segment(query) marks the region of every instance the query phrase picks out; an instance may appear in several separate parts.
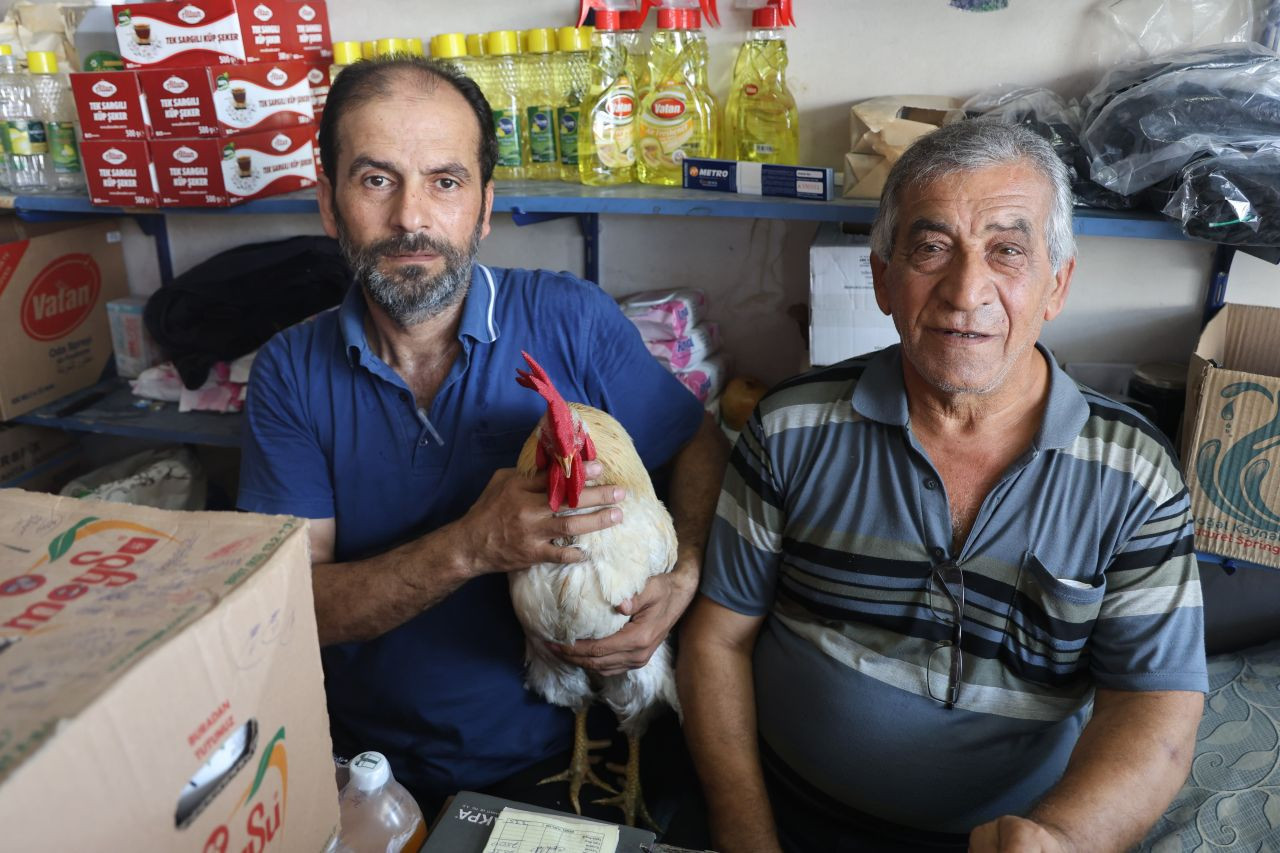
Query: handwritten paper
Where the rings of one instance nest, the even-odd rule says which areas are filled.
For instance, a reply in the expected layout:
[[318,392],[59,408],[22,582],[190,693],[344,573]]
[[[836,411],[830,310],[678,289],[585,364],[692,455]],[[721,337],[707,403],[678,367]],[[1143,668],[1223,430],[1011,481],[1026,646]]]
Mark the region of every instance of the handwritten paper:
[[495,822],[484,853],[616,853],[619,840],[618,826],[607,824],[552,816],[507,807],[502,810]]

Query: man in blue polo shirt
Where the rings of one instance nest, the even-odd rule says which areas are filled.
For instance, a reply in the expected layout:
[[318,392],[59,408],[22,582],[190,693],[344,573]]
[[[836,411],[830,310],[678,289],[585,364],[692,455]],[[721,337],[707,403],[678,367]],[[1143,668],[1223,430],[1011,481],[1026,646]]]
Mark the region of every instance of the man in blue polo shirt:
[[779,851],[1120,851],[1136,844],[1178,792],[1190,764],[1206,680],[1200,593],[1187,492],[1163,436],[1131,411],[1073,383],[1037,343],[1040,328],[1062,310],[1074,265],[1070,186],[1063,166],[1048,143],[1022,127],[965,121],[924,137],[903,155],[888,178],[871,240],[878,305],[893,317],[902,342],[871,357],[813,371],[774,388],[753,414],[734,451],[717,512],[702,587],[683,632],[678,677],[690,748],[707,796],[717,851]]
[[524,637],[511,609],[506,573],[540,562],[577,562],[581,553],[554,540],[610,526],[620,520],[619,489],[603,486],[583,490],[584,515],[552,516],[542,483],[517,477],[512,466],[546,404],[514,381],[523,349],[537,357],[564,396],[609,411],[625,425],[647,467],[671,465],[669,503],[680,539],[678,565],[621,607],[633,618],[618,635],[561,649],[562,656],[591,670],[614,673],[644,664],[693,598],[724,455],[719,434],[696,401],[649,355],[633,327],[601,289],[567,275],[491,268],[474,263],[478,242],[488,234],[497,148],[490,109],[474,83],[420,60],[362,62],[343,71],[330,92],[320,134],[324,171],[317,195],[326,232],[338,238],[357,281],[340,307],[276,336],[258,355],[250,388],[238,505],[250,510],[311,518],[313,584],[335,748],[340,753],[379,749],[431,816],[442,798],[461,789],[489,789],[567,752],[573,717],[522,688]]

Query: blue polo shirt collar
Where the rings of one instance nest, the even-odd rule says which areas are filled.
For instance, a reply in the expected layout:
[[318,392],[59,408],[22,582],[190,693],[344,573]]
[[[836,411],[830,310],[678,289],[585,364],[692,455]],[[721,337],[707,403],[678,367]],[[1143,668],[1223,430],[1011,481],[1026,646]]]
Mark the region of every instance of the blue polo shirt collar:
[[[464,300],[458,335],[460,342],[465,336],[482,343],[492,343],[498,338],[498,326],[495,314],[497,296],[495,278],[490,268],[474,263],[469,288]],[[349,364],[369,364],[373,356],[369,348],[363,322],[367,309],[362,288],[354,283],[348,290],[339,310],[339,324]]]
[[[909,413],[903,375],[901,347],[896,344],[873,355],[854,391],[852,405],[855,412],[864,418],[886,424],[904,427],[909,423]],[[1033,449],[1040,450],[1067,447],[1077,438],[1089,415],[1088,405],[1075,382],[1061,369],[1047,348],[1037,342],[1036,347],[1049,364],[1049,394],[1043,421],[1033,443]]]

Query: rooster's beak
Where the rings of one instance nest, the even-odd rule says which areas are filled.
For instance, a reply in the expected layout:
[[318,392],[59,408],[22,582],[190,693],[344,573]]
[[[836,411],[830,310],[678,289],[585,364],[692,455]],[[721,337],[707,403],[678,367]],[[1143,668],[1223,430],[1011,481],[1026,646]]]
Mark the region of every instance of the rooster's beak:
[[557,456],[556,460],[563,469],[566,480],[571,479],[572,461],[572,457],[562,456]]

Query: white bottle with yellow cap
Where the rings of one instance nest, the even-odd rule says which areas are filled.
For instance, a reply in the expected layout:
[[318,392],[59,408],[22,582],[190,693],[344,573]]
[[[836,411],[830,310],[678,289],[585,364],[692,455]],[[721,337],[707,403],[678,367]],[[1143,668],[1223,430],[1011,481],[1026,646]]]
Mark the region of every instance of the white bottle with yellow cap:
[[33,99],[37,114],[44,123],[48,154],[46,190],[74,192],[84,190],[85,180],[78,145],[75,105],[68,81],[59,71],[56,53],[47,51],[31,51],[27,53],[28,66],[32,81]]
[[526,50],[523,60],[522,104],[526,121],[529,151],[527,177],[536,180],[556,180],[560,177],[556,134],[556,109],[560,100],[557,90],[555,69],[556,31],[548,28],[526,30]]
[[561,181],[581,183],[578,164],[578,143],[582,104],[589,88],[591,77],[589,58],[592,27],[562,27],[558,32],[558,48],[556,76],[558,94],[556,127]]
[[522,114],[521,89],[522,78],[517,33],[513,31],[495,31],[488,34],[485,46],[487,72],[485,81],[481,84],[492,111],[498,146],[498,157],[495,178],[507,180],[518,180],[527,177],[528,153],[527,117]]
[[7,44],[0,44],[0,153],[0,188],[8,190],[10,186],[8,160],[8,138],[6,121],[11,117],[19,117],[13,106],[13,93],[22,73],[16,57],[12,55],[12,47]]
[[5,105],[3,136],[11,190],[16,193],[36,193],[45,191],[47,186],[48,148],[45,128],[34,103],[32,81],[29,75],[18,73],[6,77],[2,99]]
[[363,59],[361,42],[355,41],[340,41],[333,44],[334,57],[329,72],[331,84],[336,79],[343,69]]

